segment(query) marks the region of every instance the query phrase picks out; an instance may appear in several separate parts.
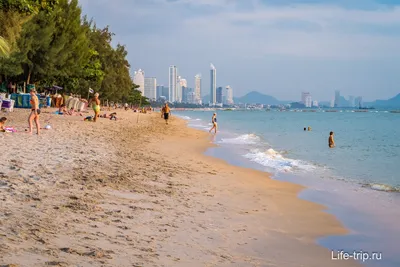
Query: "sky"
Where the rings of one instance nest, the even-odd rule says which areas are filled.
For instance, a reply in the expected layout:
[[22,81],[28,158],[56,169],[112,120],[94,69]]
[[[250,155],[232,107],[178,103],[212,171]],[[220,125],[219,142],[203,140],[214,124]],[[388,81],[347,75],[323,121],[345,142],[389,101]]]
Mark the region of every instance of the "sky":
[[158,84],[168,86],[168,66],[176,65],[181,76],[187,80],[189,88],[194,86],[194,76],[199,73],[202,75],[202,95],[210,94],[210,63],[214,64],[217,70],[217,86],[231,86],[236,97],[242,96],[251,91],[257,91],[274,96],[281,100],[300,100],[302,91],[310,92],[315,100],[330,100],[334,98],[334,90],[340,90],[345,97],[350,95],[363,96],[363,100],[387,99],[400,93],[400,0],[111,0],[80,0],[83,12],[96,21],[98,27],[110,26],[111,31],[115,33],[114,42],[126,45],[132,74],[138,68],[144,69],[146,77],[156,77]]

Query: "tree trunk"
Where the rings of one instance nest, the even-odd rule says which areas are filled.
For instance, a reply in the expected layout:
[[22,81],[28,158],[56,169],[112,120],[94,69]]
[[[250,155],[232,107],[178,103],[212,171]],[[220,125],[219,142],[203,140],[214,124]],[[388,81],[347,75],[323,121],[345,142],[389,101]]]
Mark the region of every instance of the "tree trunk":
[[28,84],[26,85],[30,84],[31,74],[31,72],[32,74],[31,69],[28,70],[28,75],[26,83]]

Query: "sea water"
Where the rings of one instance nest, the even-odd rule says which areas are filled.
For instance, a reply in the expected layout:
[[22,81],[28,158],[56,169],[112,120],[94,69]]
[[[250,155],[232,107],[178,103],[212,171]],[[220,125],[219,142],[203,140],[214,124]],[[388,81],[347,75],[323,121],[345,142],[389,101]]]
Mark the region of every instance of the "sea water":
[[[400,257],[397,252],[400,245],[400,129],[400,114],[383,110],[381,111],[356,112],[352,110],[334,110],[337,112],[329,112],[322,110],[316,112],[288,111],[247,111],[217,111],[217,115],[219,131],[217,135],[210,135],[210,140],[220,146],[209,150],[207,154],[222,158],[232,164],[256,169],[272,173],[274,178],[305,185],[310,189],[301,192],[300,197],[326,205],[329,213],[333,214],[351,231],[349,235],[319,239],[319,243],[335,251],[342,250],[349,252],[357,251],[382,253],[382,259],[365,261],[365,266],[400,266]],[[211,129],[211,117],[214,111],[183,111],[175,113],[188,121],[189,126],[205,130]],[[336,146],[333,150],[328,147],[328,139],[330,131],[334,132]]]

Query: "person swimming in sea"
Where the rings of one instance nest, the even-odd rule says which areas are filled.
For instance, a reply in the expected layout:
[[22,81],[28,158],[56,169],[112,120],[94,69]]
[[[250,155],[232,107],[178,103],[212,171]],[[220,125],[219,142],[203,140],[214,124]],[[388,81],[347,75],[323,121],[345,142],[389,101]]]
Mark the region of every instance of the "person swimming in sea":
[[333,139],[334,134],[331,130],[328,141],[329,148],[334,148],[335,146],[334,137]]
[[212,130],[216,131],[214,132],[217,133],[217,122],[216,113],[214,113],[212,117],[212,125],[213,125],[211,129],[209,130],[210,134]]

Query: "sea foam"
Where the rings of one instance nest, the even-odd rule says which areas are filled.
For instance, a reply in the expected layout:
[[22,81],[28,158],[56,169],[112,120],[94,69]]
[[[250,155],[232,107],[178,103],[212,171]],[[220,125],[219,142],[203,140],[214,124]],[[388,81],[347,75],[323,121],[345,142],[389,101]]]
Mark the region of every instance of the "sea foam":
[[260,137],[254,134],[246,134],[233,138],[223,138],[217,143],[228,144],[247,145],[252,145],[256,144],[260,142]]
[[305,162],[298,160],[291,159],[283,157],[280,153],[271,148],[265,151],[254,150],[249,153],[245,154],[244,157],[252,161],[267,167],[271,168],[279,172],[291,172],[296,170],[309,171],[314,170],[316,167]]

